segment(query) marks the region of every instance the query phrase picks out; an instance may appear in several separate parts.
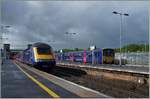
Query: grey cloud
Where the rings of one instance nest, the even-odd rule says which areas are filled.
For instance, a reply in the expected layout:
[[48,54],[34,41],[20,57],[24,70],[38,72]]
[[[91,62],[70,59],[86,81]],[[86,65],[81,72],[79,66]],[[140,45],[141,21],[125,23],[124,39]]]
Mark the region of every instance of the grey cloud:
[[[125,18],[126,26],[124,24],[123,37],[123,43],[126,35],[129,43],[140,42],[138,41],[149,39],[147,35],[148,35],[148,7],[147,2],[132,2],[131,5],[129,1],[123,2],[110,2],[99,1],[89,2],[83,1],[85,2],[75,1],[77,2],[70,1],[60,2],[52,1],[54,2],[46,1],[18,1],[2,0],[2,20],[3,24],[11,25],[13,29],[14,27],[18,32],[12,30],[10,35],[14,36],[9,40],[16,38],[16,43],[21,44],[18,40],[22,40],[22,42],[27,41],[31,42],[42,41],[46,42],[52,39],[56,42],[48,42],[57,49],[72,47],[77,47],[86,48],[90,46],[90,44],[94,44],[98,47],[119,47],[119,27],[120,21],[119,16],[111,14],[113,10],[125,12],[130,14],[130,16]],[[72,37],[66,36],[64,32],[76,32],[77,34]]]

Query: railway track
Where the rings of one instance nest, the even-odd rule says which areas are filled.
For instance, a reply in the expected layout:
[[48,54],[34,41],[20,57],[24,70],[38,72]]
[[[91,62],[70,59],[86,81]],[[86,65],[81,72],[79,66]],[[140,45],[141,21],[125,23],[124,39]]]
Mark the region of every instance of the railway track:
[[[132,78],[127,80],[121,79],[111,79],[111,78],[106,76],[106,78],[103,74],[101,77],[97,71],[96,75],[93,71],[93,74],[89,73],[89,69],[88,71],[84,69],[76,69],[65,67],[61,67],[59,64],[54,70],[50,72],[46,71],[44,72],[47,72],[57,76],[62,77],[62,78],[76,83],[90,88],[98,91],[113,97],[126,98],[126,97],[135,98],[140,98],[145,97],[143,98],[149,97],[149,89],[148,91],[149,86],[147,82],[140,82],[142,83],[137,82],[139,78],[140,79],[147,79],[148,81],[147,76],[145,76],[136,74],[132,75],[122,73],[124,74],[122,75],[128,75],[129,78]],[[136,78],[134,78],[130,77],[132,76]],[[131,81],[131,80],[135,80],[136,81]],[[113,72],[112,72],[113,74],[115,73]],[[105,70],[104,72],[106,72]]]
[[51,71],[47,71],[47,72],[43,69],[42,70],[39,68],[37,69],[25,64],[15,61],[15,63],[19,65],[19,67],[20,67],[24,70],[30,74],[35,75],[36,75],[35,78],[37,78],[39,76],[43,78],[44,79],[46,79],[50,81],[58,86],[59,86],[78,96],[81,97],[85,97],[83,98],[89,97],[98,98],[102,98],[111,97],[109,96],[94,90],[78,85],[69,81],[63,79],[59,77],[53,75],[49,73],[46,73],[49,72],[53,72]]
[[[112,78],[108,76],[108,74],[105,74],[101,72],[90,71],[88,70],[76,68],[66,67],[58,65],[52,71],[47,69],[39,68],[39,70],[43,71],[48,73],[62,78],[80,85],[90,88],[105,94],[109,96],[120,98],[148,98],[149,96],[149,84],[144,82],[143,83],[139,83],[134,81],[121,79],[114,79],[113,76],[116,76],[114,75],[113,74]],[[142,76],[143,78],[148,77],[146,76]],[[131,75],[134,76],[140,76],[138,75]],[[131,78],[133,77],[128,77]],[[150,78],[145,78],[148,79]],[[105,72],[104,70],[103,72]],[[110,73],[112,72],[108,72]],[[123,77],[122,75],[121,77]],[[103,75],[100,75],[101,74]],[[109,74],[110,75],[112,74]]]
[[90,69],[102,70],[106,70],[116,72],[128,73],[135,74],[146,75],[150,74],[149,71],[149,67],[144,67],[130,66],[120,66],[112,64],[105,64],[99,65],[93,64],[95,65],[89,64],[76,63],[70,62],[57,62],[57,65],[64,66],[68,66],[74,68],[83,68],[88,69],[92,70]]

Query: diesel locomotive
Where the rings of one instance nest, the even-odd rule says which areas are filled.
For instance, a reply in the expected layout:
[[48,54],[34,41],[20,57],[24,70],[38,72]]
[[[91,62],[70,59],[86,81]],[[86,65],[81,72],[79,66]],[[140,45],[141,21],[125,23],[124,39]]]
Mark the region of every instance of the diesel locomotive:
[[21,62],[32,65],[33,66],[43,67],[47,67],[51,68],[55,66],[56,64],[54,53],[52,49],[52,47],[47,44],[39,42],[37,43],[35,43],[26,49],[15,56],[15,59]]

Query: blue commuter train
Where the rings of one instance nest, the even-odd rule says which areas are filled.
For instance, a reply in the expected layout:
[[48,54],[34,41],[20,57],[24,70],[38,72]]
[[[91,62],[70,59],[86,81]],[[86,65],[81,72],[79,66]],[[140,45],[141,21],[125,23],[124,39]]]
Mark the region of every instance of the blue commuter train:
[[108,48],[104,48],[106,49],[99,49],[91,51],[84,50],[84,51],[71,52],[61,53],[57,53],[56,55],[56,59],[59,61],[70,61],[74,62],[87,63],[92,63],[92,60],[94,64],[114,64],[115,58],[115,53],[114,49]]
[[27,49],[20,53],[15,56],[15,59],[21,62],[32,65],[33,66],[43,67],[47,67],[51,68],[55,66],[56,64],[55,58],[54,54],[52,50],[52,47],[47,44],[39,42],[40,43],[34,43],[32,46],[27,48]]

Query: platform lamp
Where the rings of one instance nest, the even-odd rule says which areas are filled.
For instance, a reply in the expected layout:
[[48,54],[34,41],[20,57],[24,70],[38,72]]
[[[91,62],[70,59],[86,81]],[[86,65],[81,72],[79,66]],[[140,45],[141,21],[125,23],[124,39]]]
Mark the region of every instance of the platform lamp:
[[69,32],[65,32],[66,35],[70,35],[70,36],[75,35],[78,34],[76,33],[72,32],[74,33]]
[[119,62],[121,67],[122,64],[121,59],[122,58],[121,55],[121,51],[122,41],[121,43],[122,37],[121,38],[122,34],[122,16],[129,16],[129,14],[125,13],[121,13],[114,11],[111,13],[118,15],[120,15],[120,62]]

